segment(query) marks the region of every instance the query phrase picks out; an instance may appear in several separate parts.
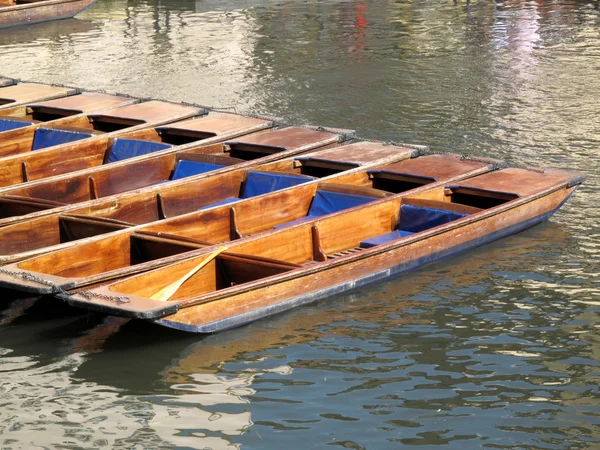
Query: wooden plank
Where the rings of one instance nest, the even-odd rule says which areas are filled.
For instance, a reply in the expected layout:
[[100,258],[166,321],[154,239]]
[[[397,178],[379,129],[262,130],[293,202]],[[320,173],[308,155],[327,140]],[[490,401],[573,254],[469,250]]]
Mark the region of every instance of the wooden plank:
[[5,87],[0,89],[0,111],[4,109],[12,108],[29,103],[53,99],[61,97],[74,95],[80,93],[77,89],[66,87],[61,87],[49,85],[30,83],[21,83]]

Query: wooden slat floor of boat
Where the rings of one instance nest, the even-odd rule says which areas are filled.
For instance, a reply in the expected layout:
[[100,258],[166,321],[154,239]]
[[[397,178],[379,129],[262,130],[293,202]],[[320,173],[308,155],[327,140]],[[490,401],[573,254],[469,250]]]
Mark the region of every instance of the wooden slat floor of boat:
[[327,255],[327,258],[330,260],[335,259],[359,252],[365,249],[358,247],[353,247],[355,248],[351,248],[338,252]]
[[47,100],[78,94],[78,90],[73,88],[31,83],[20,83],[11,86],[3,87],[0,91],[0,109],[3,109],[28,103]]

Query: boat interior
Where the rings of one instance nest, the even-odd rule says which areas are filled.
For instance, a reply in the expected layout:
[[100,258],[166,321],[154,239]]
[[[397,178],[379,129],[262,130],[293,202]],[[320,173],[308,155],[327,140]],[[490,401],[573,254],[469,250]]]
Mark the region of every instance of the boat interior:
[[[226,192],[224,177],[212,177],[201,181],[213,184],[213,189],[220,189],[218,197],[226,197],[209,205],[194,204],[197,212],[157,223],[128,232],[114,233],[18,263],[18,268],[65,278],[84,278],[119,270],[219,244],[233,241],[267,231],[296,225],[374,202],[407,189],[406,193],[427,192],[427,185],[436,182],[435,178],[416,175],[412,180],[409,173],[401,172],[396,184],[388,192],[374,187],[384,176],[388,187],[393,185],[393,174],[380,168],[374,170],[347,174],[350,180],[355,179],[355,184],[342,184],[335,182],[305,183],[313,179],[301,173],[306,163],[296,166],[297,173],[254,171],[224,174],[230,177],[234,175],[242,178],[230,187],[238,197],[230,197]],[[404,214],[404,221],[398,221],[401,198],[397,198],[372,205],[375,216],[369,221],[359,218],[362,213],[372,217],[371,210],[359,210],[358,216],[348,221],[344,218],[348,213],[319,220],[319,228],[294,228],[299,235],[283,239],[291,247],[282,251],[288,259],[285,263],[302,264],[325,260],[334,256],[360,251],[360,241],[396,231],[404,236],[417,231],[414,224],[404,227],[409,213]],[[125,228],[131,224],[123,221],[123,217],[96,217],[65,214],[58,218],[54,232],[45,236],[44,246],[54,245]],[[458,203],[450,198],[443,203],[445,212],[436,213],[428,219],[433,223],[455,220],[461,214],[470,214],[481,209]],[[325,223],[332,227],[339,222],[347,223],[326,235],[326,246],[317,252],[319,231]],[[298,184],[298,188],[264,196],[259,195],[290,186],[289,182]],[[312,249],[310,253],[294,256],[297,249],[306,246]],[[270,255],[252,254],[254,256],[281,260],[278,252]],[[149,206],[150,214],[148,222],[155,218],[156,206]],[[212,189],[197,188],[198,197]],[[0,254],[6,254],[8,244],[1,244]],[[240,196],[252,199],[237,204]],[[330,248],[329,239],[335,242],[335,247]],[[340,233],[337,240],[330,237]],[[370,180],[370,187],[364,184]],[[362,227],[354,233],[355,227]]]
[[[0,156],[7,156],[13,154],[24,153],[46,149],[63,144],[73,143],[99,135],[123,130],[148,123],[149,115],[143,102],[121,107],[99,113],[83,114],[68,114],[59,121],[39,126],[32,130],[28,129],[15,140],[9,139],[0,143]],[[48,108],[43,106],[39,108],[32,108],[32,114],[40,119],[45,116],[51,119],[62,113],[68,113],[59,108]],[[19,122],[5,118],[0,119],[0,128],[3,120],[7,121],[6,126],[18,128]],[[33,121],[25,122],[25,126],[34,124]],[[38,113],[34,113],[33,109],[38,110]],[[159,114],[156,119],[161,121]]]
[[[291,186],[297,186],[303,189],[296,194],[285,194],[281,199],[262,202],[272,209],[275,204],[285,208],[302,206],[303,210],[293,211],[295,220],[299,214],[324,214],[340,208],[348,207],[385,196],[391,193],[363,186],[364,181],[360,179],[360,186],[353,180],[348,180],[343,184],[326,186],[317,193],[318,200],[310,202],[317,189],[315,184],[299,186],[326,176],[344,173],[357,167],[356,163],[347,160],[353,145],[327,150],[328,159],[300,156],[258,166],[256,170],[234,171],[196,180],[165,193],[150,193],[130,197],[129,203],[120,198],[118,207],[112,202],[47,218],[0,228],[0,254],[12,254],[61,244],[196,211],[200,211],[281,190]],[[0,202],[16,211],[25,213],[36,207],[53,207],[53,202],[46,199],[4,196]],[[202,156],[203,161],[196,163],[207,166],[245,162],[236,158],[207,154]],[[186,222],[198,225],[203,219],[188,218]],[[266,220],[284,220],[286,216],[280,214],[278,218]],[[183,227],[184,223],[175,222],[172,226]],[[226,225],[221,221],[213,224],[220,227]],[[249,217],[257,218],[256,214],[250,211]],[[1,209],[6,215],[7,206]],[[291,196],[295,200],[290,203]]]
[[49,122],[59,120],[76,115],[83,114],[85,109],[105,109],[123,102],[137,103],[139,100],[105,94],[85,93],[78,94],[35,104],[31,104],[0,111],[0,133],[36,124]]
[[[288,149],[285,143],[287,129],[273,131],[267,130],[238,137],[236,142],[230,142],[210,144],[135,162],[130,165],[121,165],[88,174],[67,176],[59,179],[13,189],[8,193],[0,196],[0,219],[20,216],[105,197],[145,187],[162,184],[248,162],[258,157],[271,155]],[[104,154],[105,163],[117,162],[170,148],[169,137],[174,135],[178,139],[185,134],[194,139],[204,139],[218,134],[208,126],[202,129],[198,124],[204,119],[200,118],[188,134],[183,127],[163,127],[140,130],[119,138],[110,139]],[[291,159],[287,164],[281,163],[264,167],[268,171],[286,170],[305,177],[304,182],[358,166],[354,164],[338,162],[336,166],[321,170],[317,163],[308,162],[295,167]],[[154,194],[150,201],[163,211],[160,215],[153,216],[154,220],[167,217],[166,210],[173,211],[173,203],[180,203],[178,198]],[[217,201],[235,197],[245,198],[253,193],[234,186],[230,183],[215,192],[226,192],[228,197],[218,197]],[[304,143],[318,148],[319,141],[329,136],[310,131]],[[206,198],[192,195],[194,201],[185,213],[207,204]],[[268,138],[271,142],[276,135],[280,136],[281,145],[260,145],[260,138]],[[280,188],[287,187],[286,183],[297,183],[296,179],[282,177],[279,182]],[[180,207],[168,216],[182,213]],[[143,204],[140,209],[147,211],[147,205]],[[233,181],[239,184],[243,182],[242,178]],[[306,174],[314,172],[313,178]],[[147,219],[142,219],[141,223],[146,223]],[[118,219],[116,210],[114,219]],[[196,189],[191,184],[189,189]],[[131,173],[137,174],[132,178]]]
[[[197,256],[169,265],[167,269],[157,269],[127,278],[109,285],[109,289],[116,295],[129,295],[161,300],[185,300],[213,293],[295,270],[303,269],[319,263],[352,257],[370,249],[418,236],[422,233],[518,198],[516,194],[488,190],[464,188],[459,185],[446,188],[437,188],[415,195],[379,203],[360,209],[353,210],[312,223],[286,229],[254,239],[232,244],[222,253],[216,255],[205,252]],[[168,298],[161,298],[156,295],[170,285],[180,285]],[[25,261],[23,268],[36,270]],[[142,237],[132,236],[134,240]],[[197,269],[202,262],[202,268]]]

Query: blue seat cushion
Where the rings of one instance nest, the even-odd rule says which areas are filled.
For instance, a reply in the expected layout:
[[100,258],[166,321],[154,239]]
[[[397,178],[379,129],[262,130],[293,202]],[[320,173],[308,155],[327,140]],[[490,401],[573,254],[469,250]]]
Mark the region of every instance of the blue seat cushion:
[[0,132],[2,132],[20,128],[29,126],[34,124],[34,122],[30,122],[19,120],[14,120],[7,118],[2,118],[4,119],[0,119]]
[[361,241],[359,245],[362,248],[369,248],[398,239],[413,234],[412,232],[401,230],[393,230],[392,232],[381,235]]
[[301,176],[285,175],[275,173],[261,172],[249,172],[245,183],[241,197],[244,198],[248,198],[275,191],[312,181],[312,177]]
[[418,232],[459,219],[468,215],[466,214],[438,209],[420,207],[409,205],[402,205],[400,211],[400,220],[397,229],[413,232]]
[[240,200],[240,198],[234,197],[229,197],[222,200],[204,206],[198,209],[199,211],[218,206],[222,205],[236,202]]
[[308,212],[307,216],[321,216],[332,213],[337,212],[377,200],[377,198],[335,192],[322,190],[318,190],[315,195]]
[[402,205],[400,211],[400,220],[397,229],[391,232],[377,236],[364,240],[359,244],[361,248],[369,248],[411,235],[411,234],[429,229],[439,225],[445,224],[461,218],[467,216],[466,214],[431,208],[426,208],[408,205]]
[[73,131],[45,128],[38,128],[35,132],[32,146],[32,150],[37,150],[53,146],[85,139],[93,136],[93,133],[89,133]]
[[223,165],[183,160],[179,160],[171,179],[175,180],[216,170],[226,166]]
[[377,198],[347,194],[329,191],[324,191],[318,190],[313,199],[310,207],[307,216],[288,222],[277,225],[273,228],[278,228],[304,222],[324,215],[329,214],[377,200]]
[[107,163],[111,163],[124,160],[135,157],[152,153],[172,147],[170,144],[150,141],[120,138],[114,140],[107,159]]

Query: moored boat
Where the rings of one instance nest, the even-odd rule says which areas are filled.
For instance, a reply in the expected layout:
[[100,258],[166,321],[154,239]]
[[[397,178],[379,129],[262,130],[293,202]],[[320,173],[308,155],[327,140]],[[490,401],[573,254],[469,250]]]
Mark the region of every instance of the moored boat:
[[28,103],[44,101],[57,98],[78,94],[79,90],[73,88],[34,83],[9,83],[4,87],[0,87],[0,111],[23,105]]
[[[122,136],[97,147],[95,158],[98,164],[108,162],[103,166],[52,178],[27,183],[0,191],[0,226],[11,224],[74,209],[83,210],[96,199],[106,198],[106,202],[94,203],[95,207],[114,203],[115,197],[128,191],[136,191],[130,195],[119,197],[118,201],[129,204],[138,201],[155,203],[158,194],[166,198],[171,198],[169,186],[191,182],[195,179],[253,166],[322,147],[339,145],[349,137],[348,132],[343,133],[320,131],[308,128],[294,127],[266,131],[262,131],[272,126],[272,122],[266,119],[249,118],[230,114],[212,113],[207,116],[175,123]],[[173,148],[165,142],[189,142]],[[193,189],[194,185],[182,188],[182,192]],[[85,150],[91,160],[91,151],[89,147]],[[151,191],[148,195],[144,194],[144,187]],[[235,136],[235,140],[221,142]]]
[[0,28],[4,28],[21,25],[31,24],[69,18],[73,17],[92,5],[97,0],[0,0]]
[[57,295],[74,306],[130,317],[156,320],[159,324],[185,331],[207,333],[232,328],[297,306],[376,282],[531,227],[547,219],[558,210],[584,180],[583,176],[565,171],[506,168],[407,196],[382,199],[335,215],[222,245],[206,247],[201,254],[109,284],[79,292],[62,292]]
[[[309,223],[356,206],[414,194],[493,170],[498,166],[496,162],[466,159],[456,155],[420,155],[420,151],[376,143],[363,142],[289,159],[243,171],[232,172],[197,181],[187,195],[180,194],[173,208],[191,208],[198,211],[146,226],[132,227],[128,220],[151,222],[158,220],[156,203],[127,203],[118,211],[108,208],[84,215],[65,214],[55,219],[53,238],[58,245],[37,250],[42,255],[6,267],[0,271],[0,285],[31,292],[44,293],[90,285],[125,276],[188,257],[187,252],[200,252],[214,244],[247,239],[300,223]],[[11,249],[21,251],[31,242],[37,246],[53,234],[47,231],[40,237],[27,240],[32,228],[24,229],[20,223],[23,239],[16,233],[7,234],[5,229],[0,229],[2,260],[27,256],[23,254],[5,255]],[[359,161],[364,162],[362,167],[352,168]],[[401,161],[388,164],[394,158]],[[25,276],[13,277],[14,272]]]
[[103,157],[108,140],[123,134],[157,126],[207,113],[202,109],[159,101],[148,101],[102,111],[97,113],[83,114],[61,119],[61,125],[48,125],[31,130],[24,128],[26,136],[0,144],[3,153],[11,152],[11,155],[0,158],[0,186],[8,186],[27,182],[31,180],[62,174],[101,164],[102,160],[97,157],[99,146]]
[[0,110],[0,158],[11,153],[5,150],[10,147],[11,143],[33,135],[35,129],[42,126],[51,125],[69,125],[80,116],[85,114],[137,103],[140,100],[129,97],[106,94],[102,93],[83,93],[44,102],[33,103],[11,108]]

